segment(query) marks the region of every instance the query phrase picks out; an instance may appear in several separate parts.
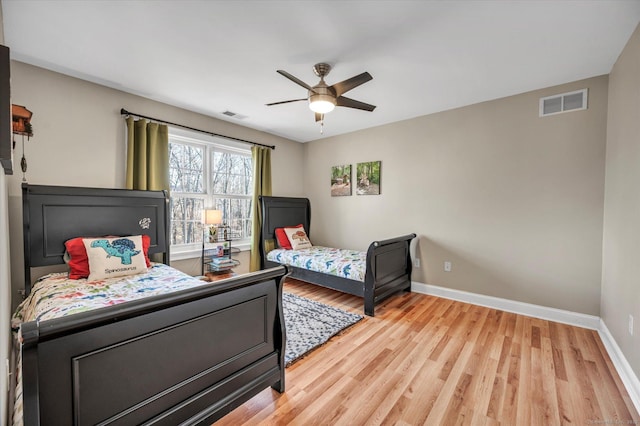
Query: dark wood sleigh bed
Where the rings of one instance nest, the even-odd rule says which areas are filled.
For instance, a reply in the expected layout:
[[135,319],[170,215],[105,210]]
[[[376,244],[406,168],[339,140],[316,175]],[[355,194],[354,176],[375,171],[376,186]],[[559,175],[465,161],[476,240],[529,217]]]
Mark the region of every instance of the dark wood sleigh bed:
[[[374,316],[375,306],[388,297],[400,291],[411,291],[411,281],[412,263],[410,253],[410,244],[417,234],[409,234],[404,236],[373,242],[369,245],[366,256],[366,272],[364,282],[300,268],[293,266],[287,266],[291,277],[364,298],[364,311],[366,315]],[[275,229],[303,224],[306,232],[310,232],[311,209],[309,200],[305,198],[260,196],[262,223],[260,243],[261,256],[263,269],[280,265],[267,259],[267,254],[271,249],[276,247],[275,236]]]
[[[288,270],[278,267],[164,295],[151,297],[41,322],[32,321],[21,324],[22,350],[23,421],[25,425],[110,425],[151,424],[155,425],[210,424],[267,387],[283,392],[285,387],[284,370],[285,333],[282,305],[282,281]],[[24,242],[26,291],[30,291],[31,267],[63,263],[64,241],[77,236],[134,235],[144,233],[151,237],[150,254],[162,254],[164,263],[168,263],[168,198],[166,192],[23,185]]]

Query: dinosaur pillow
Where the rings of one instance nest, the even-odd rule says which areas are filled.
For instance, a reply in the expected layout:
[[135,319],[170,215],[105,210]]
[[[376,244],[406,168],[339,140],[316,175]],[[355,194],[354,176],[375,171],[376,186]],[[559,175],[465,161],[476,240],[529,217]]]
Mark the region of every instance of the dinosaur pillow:
[[[83,241],[82,236],[65,241],[65,261],[69,267],[69,279],[78,279],[87,278],[90,273],[89,263],[86,250]],[[147,267],[151,267],[151,263],[148,257],[148,252],[151,241],[149,235],[142,235],[143,250],[145,257]],[[115,238],[115,236],[110,236],[106,238]]]
[[313,247],[303,227],[294,227],[292,228],[284,228],[284,231],[290,242],[293,250],[296,250],[304,248],[308,248]]
[[90,273],[88,277],[88,281],[95,281],[115,277],[138,274],[148,271],[143,250],[142,235],[135,236],[108,238],[86,238],[82,240],[87,253]]

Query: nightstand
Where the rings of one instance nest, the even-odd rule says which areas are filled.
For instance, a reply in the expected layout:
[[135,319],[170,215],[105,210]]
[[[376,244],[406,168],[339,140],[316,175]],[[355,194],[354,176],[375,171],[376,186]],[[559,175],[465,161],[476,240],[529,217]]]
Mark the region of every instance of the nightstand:
[[232,258],[233,251],[231,246],[232,242],[235,238],[228,226],[223,225],[217,228],[216,234],[210,238],[208,243],[203,243],[202,250],[202,263],[201,276],[207,276],[210,274],[223,274],[228,272],[232,272],[232,268],[238,266],[240,262]]

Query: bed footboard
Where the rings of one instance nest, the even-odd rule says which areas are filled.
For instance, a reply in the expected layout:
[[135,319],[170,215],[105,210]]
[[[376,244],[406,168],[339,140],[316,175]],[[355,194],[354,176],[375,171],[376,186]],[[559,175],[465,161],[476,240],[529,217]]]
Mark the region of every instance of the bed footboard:
[[211,424],[268,386],[282,393],[285,387],[284,368],[285,334],[282,301],[282,282],[287,270],[281,266],[220,282],[47,321],[23,323],[22,328],[24,419],[25,425],[151,424],[156,425],[197,424]]
[[404,290],[410,290],[411,284],[412,263],[410,253],[410,244],[417,234],[409,234],[404,236],[371,243],[367,251],[367,264],[364,288],[364,310],[366,315],[374,316],[375,305],[394,293]]

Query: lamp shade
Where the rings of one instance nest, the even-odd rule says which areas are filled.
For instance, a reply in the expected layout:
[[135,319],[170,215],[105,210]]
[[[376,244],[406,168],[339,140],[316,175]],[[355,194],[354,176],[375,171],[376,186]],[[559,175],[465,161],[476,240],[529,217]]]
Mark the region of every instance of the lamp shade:
[[208,209],[204,211],[204,223],[208,225],[219,224],[223,223],[222,222],[222,211],[220,210],[208,210]]
[[336,102],[334,97],[324,94],[312,94],[309,98],[309,108],[314,112],[323,114],[332,111],[335,107]]

